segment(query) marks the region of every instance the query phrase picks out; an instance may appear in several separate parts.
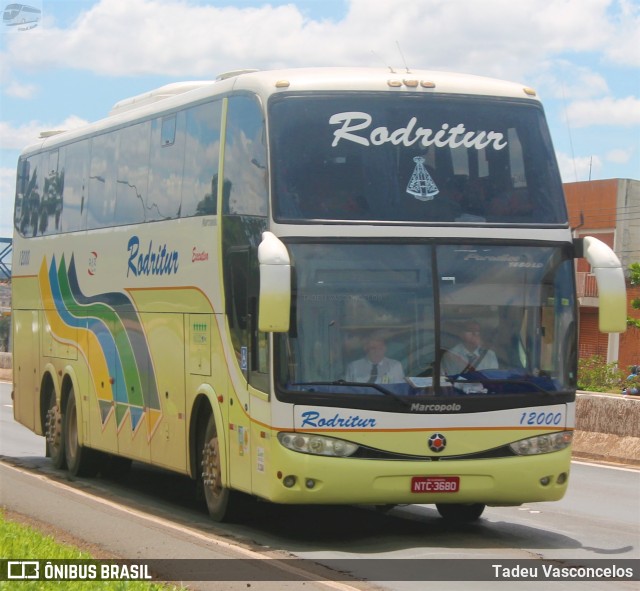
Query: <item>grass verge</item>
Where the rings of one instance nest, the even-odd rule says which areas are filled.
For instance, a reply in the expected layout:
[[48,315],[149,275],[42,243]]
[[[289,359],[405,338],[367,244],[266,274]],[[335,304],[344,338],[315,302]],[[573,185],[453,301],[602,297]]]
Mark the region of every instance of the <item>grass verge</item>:
[[[90,554],[72,546],[58,543],[51,535],[45,535],[31,527],[8,519],[3,511],[0,511],[0,557],[7,559],[88,560],[94,558]],[[76,591],[88,591],[98,589],[102,591],[185,591],[187,589],[168,584],[149,583],[138,581],[12,581],[0,581],[0,590],[25,591],[39,591],[53,589]]]

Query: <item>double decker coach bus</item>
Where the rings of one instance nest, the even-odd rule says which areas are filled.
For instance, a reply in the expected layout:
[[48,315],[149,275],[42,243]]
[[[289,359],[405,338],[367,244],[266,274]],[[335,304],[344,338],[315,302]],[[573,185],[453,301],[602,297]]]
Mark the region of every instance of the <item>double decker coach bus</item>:
[[[367,69],[301,69],[232,72],[212,82],[178,83],[118,103],[106,119],[74,131],[50,135],[23,152],[18,163],[13,272],[14,413],[17,420],[44,437],[54,465],[85,476],[136,459],[198,479],[211,516],[229,520],[247,495],[282,504],[435,504],[442,517],[458,520],[478,519],[485,506],[561,499],[567,488],[575,410],[577,321],[573,258],[586,256],[600,280],[600,330],[624,331],[624,276],[615,254],[595,238],[572,239],[561,184],[541,104],[532,89],[496,80],[432,71],[397,74]],[[461,362],[460,341],[474,337],[474,356]]]

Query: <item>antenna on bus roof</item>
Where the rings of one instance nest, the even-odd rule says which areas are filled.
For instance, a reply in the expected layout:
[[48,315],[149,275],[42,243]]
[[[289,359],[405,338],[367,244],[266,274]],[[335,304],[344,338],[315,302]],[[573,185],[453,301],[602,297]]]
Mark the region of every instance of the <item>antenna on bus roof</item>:
[[384,61],[375,51],[371,50],[370,50],[372,54],[390,70],[390,74],[391,73],[395,74],[396,72],[393,68],[392,66],[387,65]]
[[405,57],[401,49],[401,47],[398,41],[396,39],[396,44],[399,52],[402,58],[406,71],[407,75],[411,73],[410,69],[407,64]]

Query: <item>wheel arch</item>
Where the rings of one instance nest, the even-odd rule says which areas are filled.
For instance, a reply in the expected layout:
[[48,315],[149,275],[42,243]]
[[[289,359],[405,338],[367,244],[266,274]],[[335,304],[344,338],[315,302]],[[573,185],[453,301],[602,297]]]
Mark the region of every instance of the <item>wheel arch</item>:
[[56,396],[56,400],[60,401],[60,386],[55,369],[50,363],[46,364],[42,375],[39,394],[39,406],[38,411],[39,421],[37,434],[44,434],[46,430],[46,421],[49,405],[50,394],[54,392]]
[[66,366],[63,372],[62,382],[60,390],[60,401],[62,413],[65,413],[71,391],[73,390],[76,401],[76,409],[78,425],[78,445],[85,445],[85,433],[83,415],[84,408],[81,391],[78,382],[76,374],[71,366]]
[[221,474],[224,486],[228,485],[227,446],[227,431],[219,401],[212,387],[207,384],[203,384],[198,389],[191,409],[188,436],[189,470],[190,478],[197,479],[199,472],[198,464],[202,450],[202,435],[207,424],[209,417],[213,414],[217,432],[221,456],[222,469]]

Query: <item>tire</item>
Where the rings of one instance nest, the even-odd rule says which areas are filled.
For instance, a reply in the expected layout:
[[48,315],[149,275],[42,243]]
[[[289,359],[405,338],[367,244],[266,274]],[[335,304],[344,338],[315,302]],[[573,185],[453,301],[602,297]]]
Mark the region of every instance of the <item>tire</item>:
[[200,481],[207,510],[211,518],[218,522],[236,521],[240,515],[243,498],[241,494],[222,485],[221,463],[220,450],[215,420],[212,413],[208,419],[201,439],[200,468]]
[[48,410],[46,416],[45,426],[46,448],[46,456],[51,458],[55,468],[62,469],[66,467],[65,459],[63,429],[63,417],[60,408],[57,404],[55,391],[52,389],[49,395],[48,406]]
[[478,520],[482,514],[486,506],[480,503],[474,503],[472,504],[436,504],[437,510],[441,517],[447,521],[453,523],[470,523]]
[[92,450],[79,444],[78,435],[78,423],[76,402],[73,388],[71,388],[63,417],[63,426],[64,454],[68,471],[73,476],[95,476],[99,470],[98,454]]

